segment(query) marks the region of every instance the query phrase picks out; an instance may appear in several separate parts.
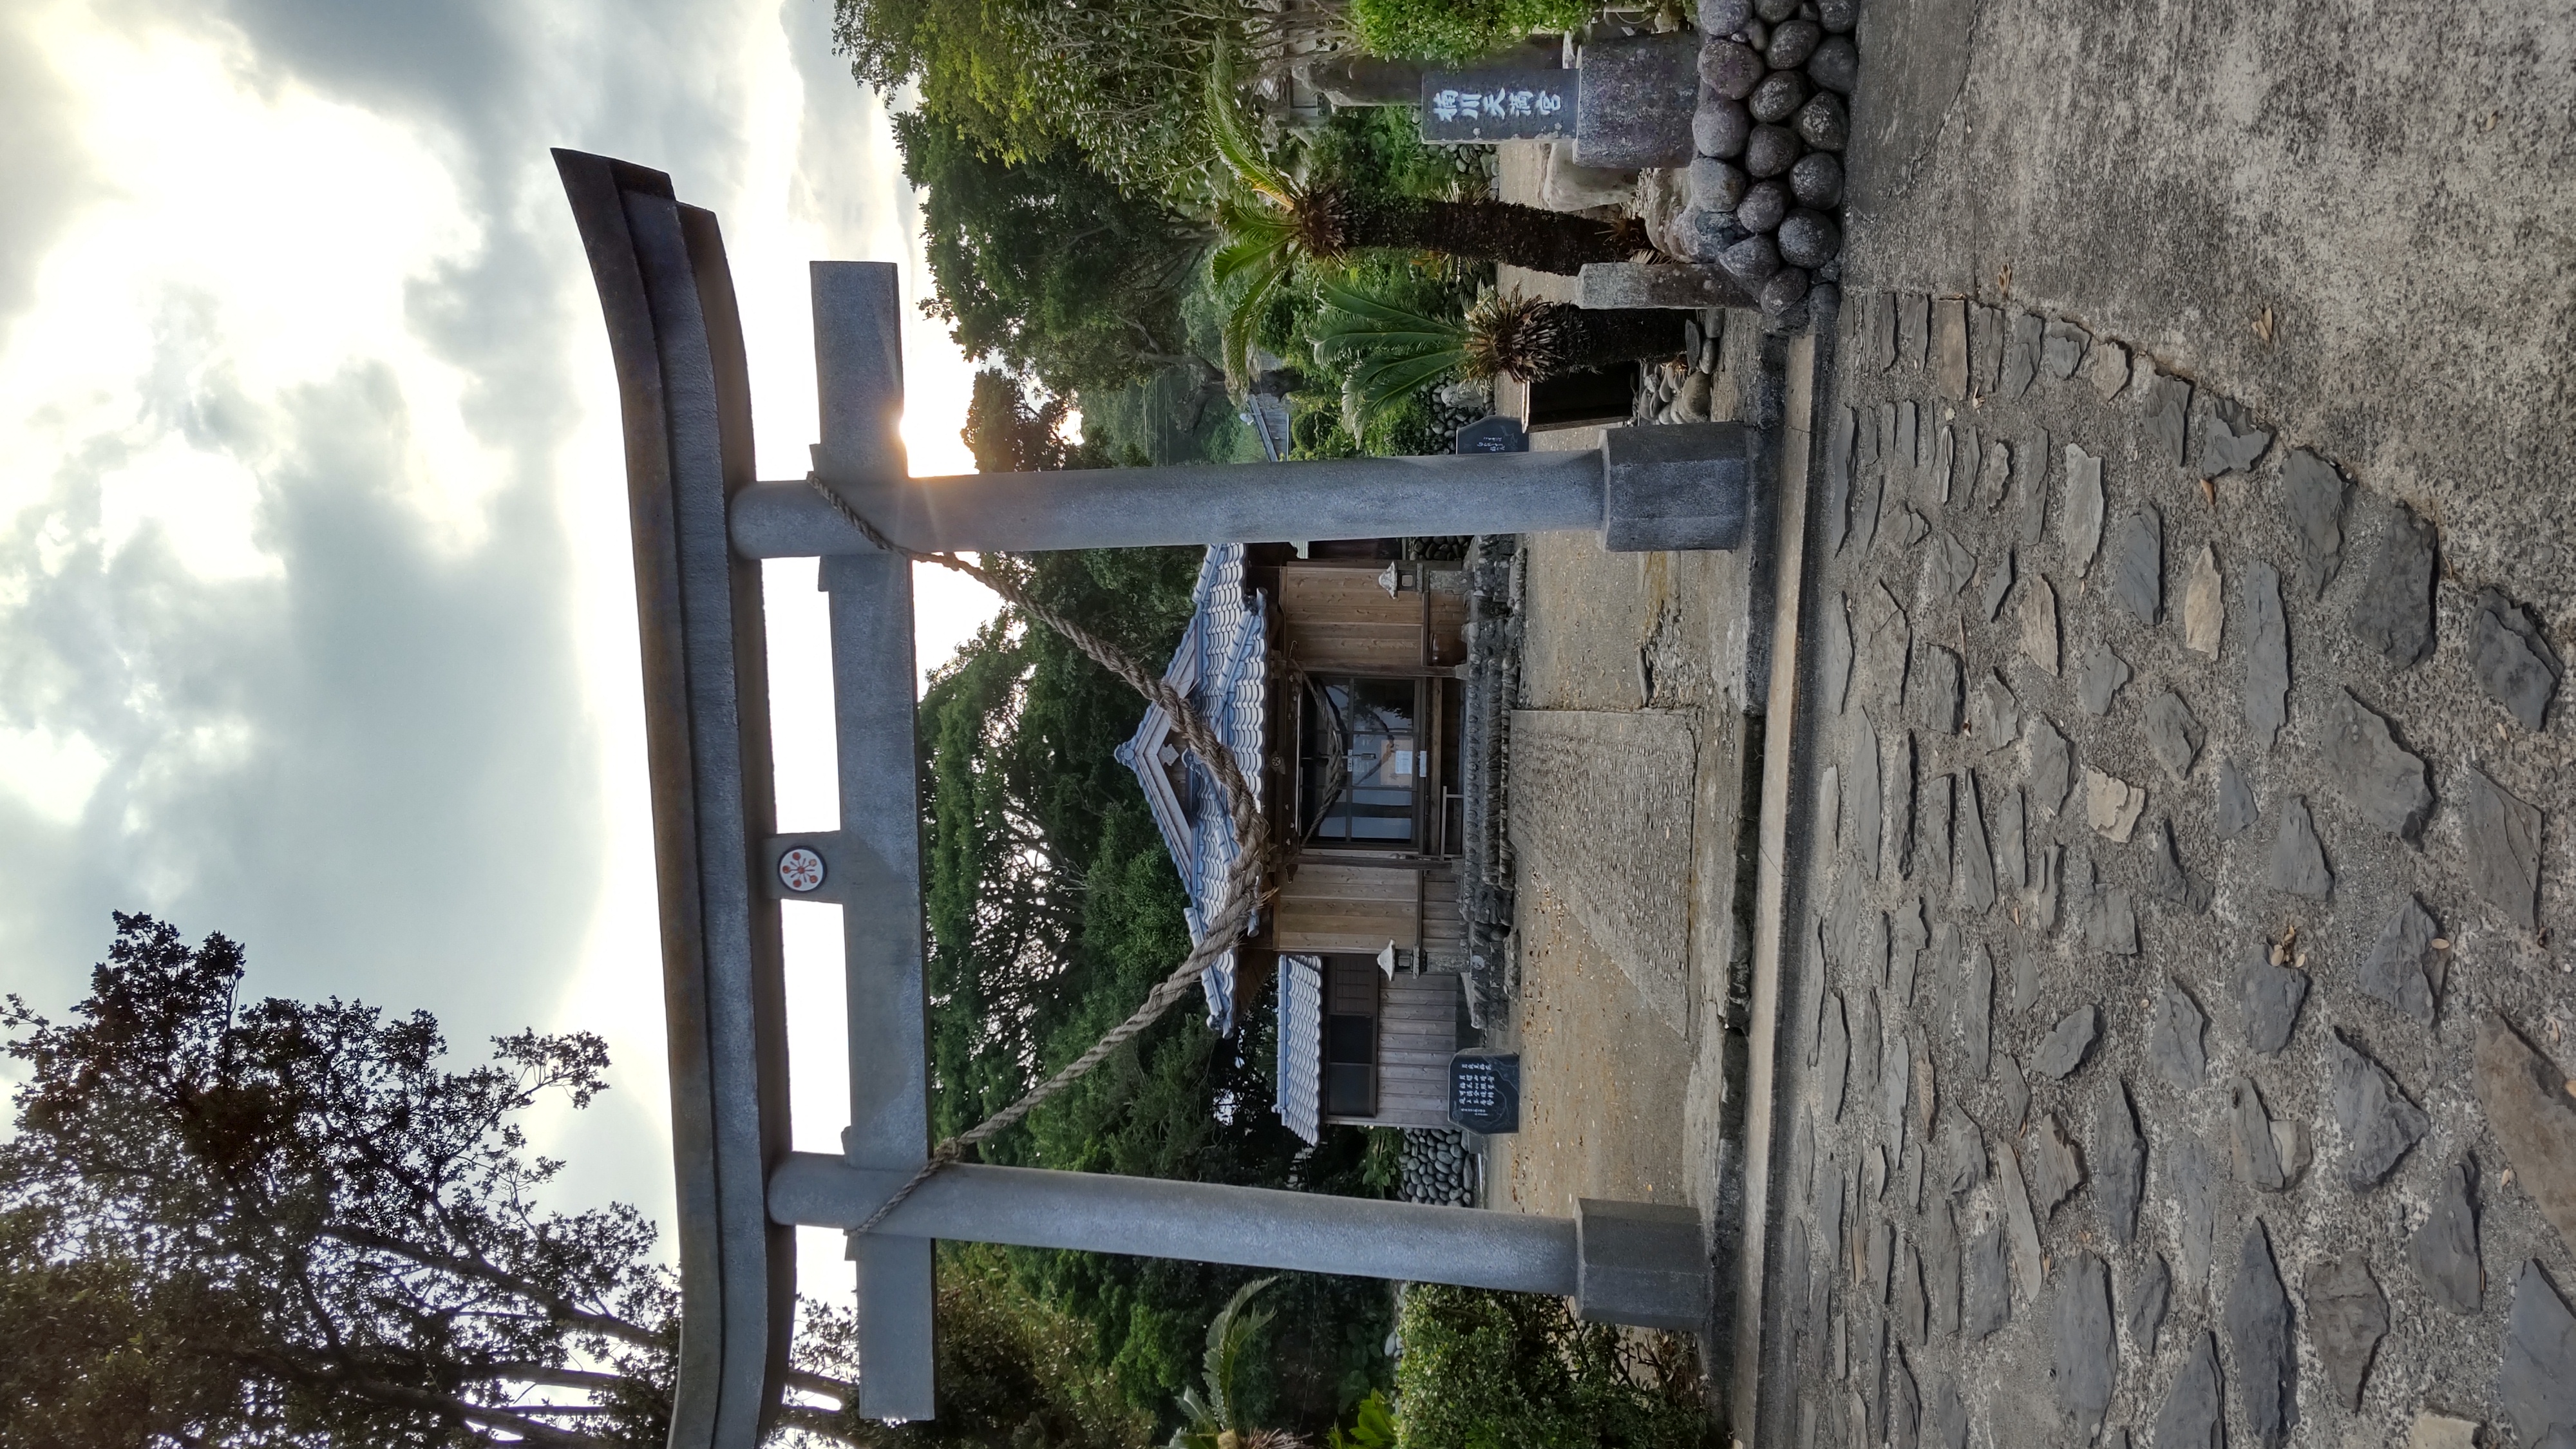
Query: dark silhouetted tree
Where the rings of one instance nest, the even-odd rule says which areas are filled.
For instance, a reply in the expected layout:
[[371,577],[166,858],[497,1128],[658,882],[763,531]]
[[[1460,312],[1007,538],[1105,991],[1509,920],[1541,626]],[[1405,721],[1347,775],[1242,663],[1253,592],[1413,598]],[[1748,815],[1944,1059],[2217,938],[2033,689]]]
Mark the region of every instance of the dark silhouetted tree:
[[[666,1440],[678,1296],[670,1273],[651,1257],[655,1227],[630,1206],[559,1212],[538,1200],[562,1164],[529,1153],[520,1118],[550,1092],[582,1107],[604,1088],[605,1048],[595,1035],[525,1033],[496,1040],[490,1062],[449,1072],[436,1020],[343,1002],[240,1001],[243,950],[218,934],[191,948],[169,924],[120,914],[116,941],[68,1023],[47,1022],[10,998],[6,1052],[25,1068],[12,1135],[0,1145],[0,1446],[662,1445]],[[1055,1319],[1008,1292],[990,1267],[942,1281],[960,1336],[942,1344],[942,1418],[891,1428],[846,1415],[854,1375],[848,1310],[808,1307],[779,1432],[853,1444],[1014,1443],[1038,1449],[1132,1443],[1136,1429]]]

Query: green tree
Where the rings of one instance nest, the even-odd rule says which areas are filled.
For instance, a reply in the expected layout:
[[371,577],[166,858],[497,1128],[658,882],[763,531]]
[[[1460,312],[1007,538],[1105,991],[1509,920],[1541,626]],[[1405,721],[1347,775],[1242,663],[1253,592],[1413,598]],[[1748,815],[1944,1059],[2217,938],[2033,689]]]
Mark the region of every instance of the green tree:
[[1032,404],[1023,380],[999,369],[980,369],[973,381],[962,440],[968,445],[979,472],[1024,472],[1097,465],[1081,443],[1066,439],[1061,429],[1071,415],[1072,398],[1060,395]]
[[1461,65],[1491,53],[1534,32],[1561,32],[1579,29],[1595,11],[1593,0],[1350,0],[1354,31],[1362,49],[1374,55]]
[[1035,377],[1057,395],[1126,383],[1178,362],[1207,368],[1190,350],[1178,309],[1209,238],[1207,231],[1152,201],[1132,199],[1098,174],[1071,142],[1058,142],[1015,160],[924,110],[895,117],[894,128],[908,178],[928,193],[923,210],[926,251],[937,295],[923,303],[924,313],[948,323],[961,352]]
[[[48,1022],[10,998],[6,1050],[27,1072],[0,1156],[0,1446],[90,1446],[661,1445],[666,1439],[678,1299],[671,1275],[651,1257],[656,1229],[630,1206],[560,1212],[540,1201],[562,1164],[529,1153],[520,1120],[545,1094],[561,1092],[578,1108],[604,1089],[605,1047],[587,1033],[502,1037],[485,1064],[450,1072],[436,1020],[340,1001],[241,1000],[244,951],[218,934],[191,948],[169,924],[120,914],[114,944],[67,1023]],[[1004,1442],[1034,1424],[1030,1447],[1132,1444],[1136,1429],[1088,1358],[1065,1353],[1061,1322],[973,1275],[948,1274],[941,1288],[956,1337],[941,1342],[942,1418],[932,1426],[869,1425],[811,1400],[850,1400],[850,1312],[810,1308],[801,1327],[782,1430],[850,1444]]]
[[1225,66],[1211,69],[1204,90],[1211,140],[1234,179],[1215,211],[1225,241],[1211,260],[1212,281],[1234,299],[1223,333],[1223,361],[1231,378],[1246,374],[1249,349],[1276,292],[1303,267],[1337,267],[1359,251],[1373,248],[1435,252],[1573,276],[1588,262],[1624,260],[1638,248],[1625,228],[1584,216],[1489,200],[1435,200],[1369,188],[1339,177],[1301,179],[1271,154],[1244,121]]
[[1183,1423],[1170,1440],[1168,1449],[1289,1449],[1299,1441],[1278,1431],[1258,1428],[1247,1413],[1241,1388],[1246,1358],[1273,1316],[1269,1310],[1252,1311],[1251,1301],[1277,1281],[1274,1276],[1249,1281],[1236,1291],[1208,1326],[1203,1367],[1205,1392],[1185,1389],[1180,1404]]
[[[886,1449],[1133,1449],[1151,1434],[1152,1418],[1128,1405],[1090,1355],[1083,1324],[1032,1297],[1015,1282],[1001,1253],[984,1244],[942,1244],[939,1249],[937,1298],[939,1413],[933,1420],[896,1425],[855,1425],[870,1445]],[[832,1317],[834,1362],[855,1366],[854,1322],[846,1315]]]
[[1685,1336],[1660,1333],[1642,1342],[1609,1325],[1576,1321],[1559,1298],[1436,1285],[1412,1285],[1406,1292],[1398,1330],[1405,1349],[1396,1376],[1394,1425],[1396,1449],[1701,1449],[1717,1439],[1701,1398],[1695,1348]]
[[850,58],[854,78],[888,96],[914,86],[923,109],[976,144],[1014,162],[1038,158],[1071,141],[1100,173],[1129,194],[1158,197],[1194,212],[1212,201],[1206,134],[1197,102],[1199,79],[1223,52],[1257,65],[1318,41],[1329,46],[1347,38],[1342,5],[1301,0],[1092,0],[1069,6],[1035,0],[835,0],[835,48]]
[[[492,1062],[458,1074],[439,1069],[445,1044],[427,1015],[393,1018],[357,1003],[237,1002],[243,952],[220,935],[191,950],[173,928],[144,916],[118,916],[118,937],[70,1024],[44,1022],[11,1000],[9,1051],[31,1074],[16,1096],[16,1132],[0,1149],[0,1204],[23,1228],[6,1269],[14,1297],[51,1278],[122,1282],[129,1301],[93,1322],[127,1321],[145,1347],[120,1362],[73,1346],[72,1382],[151,1360],[179,1369],[180,1395],[121,1406],[148,1442],[468,1443],[503,1432],[541,1442],[637,1442],[659,1435],[670,1374],[674,1289],[646,1258],[654,1229],[630,1208],[549,1213],[534,1198],[560,1164],[528,1156],[516,1118],[553,1090],[582,1106],[601,1088],[606,1053],[595,1036],[525,1034],[497,1041]],[[8,1405],[13,1438],[48,1412],[21,1402]],[[542,1390],[562,1390],[578,1407],[541,1406]],[[0,1360],[49,1349],[40,1341],[0,1349]]]

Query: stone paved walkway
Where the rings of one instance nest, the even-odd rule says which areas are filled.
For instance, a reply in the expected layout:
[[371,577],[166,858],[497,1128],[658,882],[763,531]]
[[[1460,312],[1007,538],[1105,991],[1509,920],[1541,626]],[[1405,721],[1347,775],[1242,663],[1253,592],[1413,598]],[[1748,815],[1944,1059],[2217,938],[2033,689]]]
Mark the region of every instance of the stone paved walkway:
[[2549,933],[2576,903],[2565,825],[2576,800],[2569,728],[2554,701],[2569,579],[2516,566],[2515,507],[2416,508],[2424,495],[2332,451],[2319,419],[2247,409],[2133,343],[2046,313],[1958,298],[1855,291],[1844,302],[1833,423],[1808,525],[1798,793],[1794,796],[1762,1414],[1746,1441],[1821,1447],[2134,1442],[2142,1446],[2395,1443],[2480,1422],[2512,1444],[2576,1432],[2576,1091],[2575,978]]
[[1607,554],[1589,534],[1533,535],[1528,550],[1521,707],[1513,716],[1510,834],[1515,846],[1518,997],[1494,1042],[1523,1054],[1523,1130],[1489,1140],[1491,1206],[1564,1214],[1580,1196],[1713,1205],[1729,1042],[1728,996],[1736,973],[1732,899],[1745,733],[1727,681],[1728,619],[1741,614],[1741,554]]

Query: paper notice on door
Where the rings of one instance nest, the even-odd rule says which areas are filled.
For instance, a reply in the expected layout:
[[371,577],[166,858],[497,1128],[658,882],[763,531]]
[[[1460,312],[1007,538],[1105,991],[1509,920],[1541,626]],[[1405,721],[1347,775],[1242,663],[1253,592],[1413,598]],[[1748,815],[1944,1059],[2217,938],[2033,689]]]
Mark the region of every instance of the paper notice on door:
[[1398,777],[1411,777],[1414,773],[1414,751],[1407,749],[1398,749],[1393,752],[1392,773]]

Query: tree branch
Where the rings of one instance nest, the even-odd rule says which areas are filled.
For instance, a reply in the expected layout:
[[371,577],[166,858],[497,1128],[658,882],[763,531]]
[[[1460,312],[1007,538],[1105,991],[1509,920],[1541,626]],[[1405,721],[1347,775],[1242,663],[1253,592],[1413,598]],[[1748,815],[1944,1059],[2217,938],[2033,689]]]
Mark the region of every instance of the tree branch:
[[614,1441],[557,1427],[542,1420],[505,1409],[481,1405],[452,1395],[355,1378],[346,1378],[339,1381],[346,1390],[380,1403],[435,1413],[474,1426],[504,1429],[519,1436],[525,1442],[574,1449],[603,1449]]
[[365,1228],[347,1224],[324,1226],[319,1235],[354,1246],[390,1253],[431,1269],[492,1284],[536,1304],[559,1321],[574,1324],[641,1347],[660,1349],[669,1347],[664,1339],[651,1331],[610,1314],[584,1308],[529,1279],[482,1262],[441,1253]]
[[[295,1354],[272,1349],[245,1354],[284,1378],[318,1388],[333,1388],[384,1405],[433,1414],[468,1430],[502,1429],[518,1436],[524,1442],[573,1449],[612,1449],[613,1441],[562,1429],[508,1409],[482,1405],[451,1394],[375,1380],[340,1364],[299,1360]],[[489,1436],[478,1432],[477,1437],[491,1443]]]
[[790,1368],[786,1376],[787,1387],[839,1397],[845,1406],[854,1401],[857,1390],[857,1384],[840,1380],[815,1372]]
[[[463,1370],[459,1377],[466,1382],[505,1380],[552,1386],[603,1390],[638,1387],[639,1381],[623,1375],[567,1368],[531,1362],[502,1362]],[[651,1385],[639,1385],[649,1390]]]
[[841,1426],[838,1413],[801,1405],[785,1404],[780,1407],[777,1422],[784,1427],[791,1427],[842,1444],[864,1449],[867,1441],[852,1434]]

